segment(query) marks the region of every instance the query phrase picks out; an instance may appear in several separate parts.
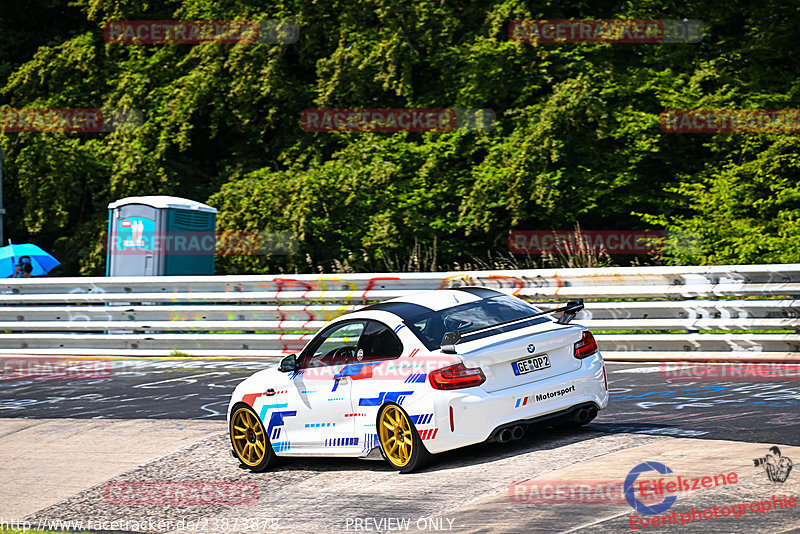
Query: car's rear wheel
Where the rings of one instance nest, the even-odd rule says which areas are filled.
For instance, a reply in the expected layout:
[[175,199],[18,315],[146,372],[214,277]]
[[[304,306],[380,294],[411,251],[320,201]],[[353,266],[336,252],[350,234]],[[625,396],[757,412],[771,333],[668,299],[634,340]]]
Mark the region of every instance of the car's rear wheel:
[[383,407],[378,417],[378,434],[383,454],[389,464],[403,473],[408,473],[423,467],[429,462],[431,455],[422,442],[417,431],[406,412],[398,405],[390,403]]
[[234,454],[244,467],[254,472],[264,471],[276,463],[277,459],[263,425],[260,419],[253,409],[246,404],[242,403],[234,406],[230,420],[230,436]]

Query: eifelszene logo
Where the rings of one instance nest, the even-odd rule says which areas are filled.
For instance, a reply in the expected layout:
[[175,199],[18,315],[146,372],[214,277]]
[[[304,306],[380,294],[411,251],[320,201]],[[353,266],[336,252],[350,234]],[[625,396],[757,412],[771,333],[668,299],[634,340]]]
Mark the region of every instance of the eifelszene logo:
[[[657,515],[663,513],[675,503],[678,494],[682,492],[690,492],[715,487],[733,485],[739,482],[737,472],[720,473],[710,476],[686,477],[681,475],[675,476],[670,468],[661,463],[650,461],[639,464],[630,471],[623,484],[623,492],[627,501],[632,508],[641,514],[650,515]],[[640,480],[639,475],[653,470],[661,475],[672,475],[649,480]],[[653,504],[653,500],[663,497],[660,502]],[[674,510],[671,515],[673,519],[677,516]]]
[[660,502],[656,504],[646,504],[635,497],[634,486],[640,474],[651,471],[655,471],[663,475],[672,473],[671,469],[662,463],[650,461],[642,463],[633,468],[629,473],[626,478],[623,485],[623,491],[628,504],[638,512],[643,514],[654,515],[659,514],[667,510],[675,503],[677,496],[673,495],[665,498]]
[[793,467],[793,463],[791,459],[785,456],[782,456],[779,447],[774,446],[769,449],[769,453],[763,457],[754,459],[754,465],[757,467],[762,466],[765,470],[770,481],[775,482],[782,483],[786,481]]

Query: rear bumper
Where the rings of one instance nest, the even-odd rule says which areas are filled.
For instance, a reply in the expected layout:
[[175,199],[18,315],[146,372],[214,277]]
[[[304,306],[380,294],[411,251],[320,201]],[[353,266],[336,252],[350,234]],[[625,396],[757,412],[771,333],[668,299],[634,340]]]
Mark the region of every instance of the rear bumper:
[[572,406],[566,409],[544,415],[537,416],[533,418],[519,420],[499,426],[492,431],[488,439],[490,441],[496,439],[503,429],[516,427],[517,426],[549,423],[553,424],[569,420],[578,410],[592,407],[599,410],[599,407],[593,402],[587,402]]
[[437,395],[435,408],[436,426],[441,429],[434,439],[425,442],[426,447],[432,454],[486,441],[500,428],[513,423],[532,423],[565,416],[576,406],[594,404],[598,410],[607,407],[608,397],[604,382],[602,356],[598,353],[583,360],[579,369],[549,379],[489,393],[479,387]]

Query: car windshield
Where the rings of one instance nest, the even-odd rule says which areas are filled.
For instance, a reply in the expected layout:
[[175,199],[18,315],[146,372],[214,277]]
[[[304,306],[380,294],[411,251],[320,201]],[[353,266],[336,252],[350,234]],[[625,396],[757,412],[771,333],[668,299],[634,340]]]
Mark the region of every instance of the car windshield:
[[524,318],[538,312],[537,308],[518,298],[506,295],[502,295],[460,305],[420,315],[407,320],[406,324],[417,336],[429,350],[440,349],[442,338],[446,332],[468,332],[500,324],[498,328],[462,337],[464,341],[476,339],[527,326],[551,321],[549,317],[541,316],[510,325],[500,325],[504,323]]

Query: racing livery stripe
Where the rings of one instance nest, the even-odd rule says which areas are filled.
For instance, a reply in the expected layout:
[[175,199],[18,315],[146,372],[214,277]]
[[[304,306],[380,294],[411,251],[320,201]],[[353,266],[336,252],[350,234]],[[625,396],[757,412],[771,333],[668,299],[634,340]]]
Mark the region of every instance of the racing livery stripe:
[[349,364],[344,367],[333,377],[334,383],[333,387],[331,391],[333,392],[337,390],[339,382],[342,378],[349,377],[353,380],[369,379],[373,378],[374,368],[383,362],[364,362],[366,363]]
[[251,393],[243,395],[242,400],[242,401],[251,406],[251,408],[254,408],[254,403],[256,398],[263,396],[266,393]]
[[259,393],[249,393],[242,396],[242,401],[248,404],[252,407],[254,407],[254,403],[257,398],[264,396],[271,396],[288,393],[288,390],[278,390],[273,392],[269,394],[263,392]]
[[424,425],[430,423],[433,417],[432,413],[428,414],[412,415],[411,418],[412,422],[416,425]]
[[438,428],[433,428],[435,429],[427,429],[420,431],[419,432],[420,438],[423,440],[430,440],[435,438],[437,433],[438,433]]
[[[283,418],[286,417],[296,416],[297,411],[277,411],[271,413],[269,424],[267,429],[267,433],[270,437],[273,431],[276,427],[282,427],[284,424]],[[275,438],[269,438],[274,440],[280,433],[280,428],[279,428]]]
[[334,379],[346,377],[350,377],[354,380],[364,379],[368,379],[373,377],[374,366],[380,365],[383,362],[378,361],[374,362],[369,362],[350,364],[345,365],[338,373],[334,375]]
[[357,446],[358,444],[359,438],[341,438],[325,439],[325,446]]
[[395,402],[400,405],[405,398],[405,397],[413,394],[413,391],[404,391],[400,392],[381,392],[376,398],[359,398],[359,406],[379,406],[385,402]]
[[279,409],[288,407],[288,403],[283,403],[279,404],[263,405],[259,414],[262,421],[265,419],[267,411],[272,408]]
[[427,373],[415,373],[406,378],[405,383],[424,383],[427,378]]
[[378,434],[364,434],[364,446],[361,452],[367,452],[374,448],[379,446],[378,438]]
[[284,441],[282,442],[278,442],[272,443],[272,447],[274,452],[279,453],[277,452],[282,452],[290,449],[290,442],[288,441]]

